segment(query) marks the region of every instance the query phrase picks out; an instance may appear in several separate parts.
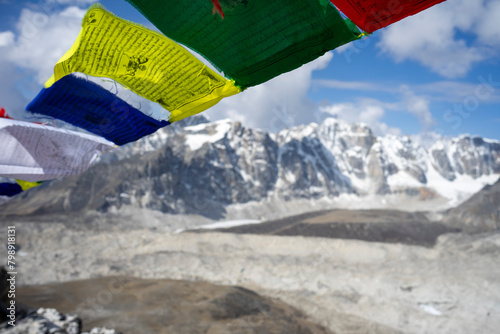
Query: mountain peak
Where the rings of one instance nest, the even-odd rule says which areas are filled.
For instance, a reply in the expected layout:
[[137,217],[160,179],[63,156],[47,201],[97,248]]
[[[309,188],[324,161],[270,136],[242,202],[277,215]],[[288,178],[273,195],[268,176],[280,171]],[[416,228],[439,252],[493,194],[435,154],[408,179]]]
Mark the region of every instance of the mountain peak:
[[437,199],[453,205],[465,200],[486,184],[494,182],[500,174],[500,142],[474,137],[445,138],[434,134],[427,137],[435,140],[431,146],[421,146],[424,137],[387,135],[377,138],[367,125],[352,124],[333,118],[325,119],[321,124],[313,123],[301,125],[272,134],[262,130],[249,128],[227,119],[209,123],[202,117],[165,128],[130,145],[126,145],[105,156],[86,173],[27,192],[21,200],[10,202],[3,212],[44,212],[91,209],[105,210],[126,205],[145,207],[166,212],[210,214],[212,218],[221,218],[227,205],[263,201],[301,199],[332,199],[344,194],[351,196],[407,196],[421,200]]

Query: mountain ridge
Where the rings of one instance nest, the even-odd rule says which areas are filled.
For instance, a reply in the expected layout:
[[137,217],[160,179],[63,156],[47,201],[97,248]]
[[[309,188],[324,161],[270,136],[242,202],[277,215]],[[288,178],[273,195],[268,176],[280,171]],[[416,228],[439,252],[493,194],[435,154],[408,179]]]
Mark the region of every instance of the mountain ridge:
[[450,209],[446,216],[444,217],[443,222],[451,226],[456,226],[469,233],[474,233],[489,232],[500,229],[500,178],[494,185],[486,185],[481,191],[477,193],[460,205],[454,208]]
[[391,135],[377,137],[368,126],[361,124],[350,124],[330,117],[319,124],[311,123],[273,133],[245,127],[239,122],[228,120],[209,122],[201,115],[163,129],[152,135],[102,156],[101,161],[82,174],[50,182],[27,192],[2,205],[3,215],[35,214],[90,210],[107,211],[114,207],[133,206],[171,213],[190,213],[204,215],[214,219],[223,219],[227,205],[262,201],[273,197],[281,200],[335,198],[340,195],[367,196],[404,195],[421,200],[446,199],[451,206],[460,203],[487,184],[493,183],[500,175],[500,142],[479,137],[463,136],[455,138],[442,138],[426,149],[410,136],[399,137]]

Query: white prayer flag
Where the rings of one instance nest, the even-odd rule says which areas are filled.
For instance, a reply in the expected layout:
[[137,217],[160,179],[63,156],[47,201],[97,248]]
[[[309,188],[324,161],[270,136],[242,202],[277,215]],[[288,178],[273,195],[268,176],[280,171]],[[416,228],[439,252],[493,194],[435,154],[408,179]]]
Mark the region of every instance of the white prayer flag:
[[20,179],[28,181],[42,181],[82,173],[103,153],[113,148],[114,144],[100,137],[63,129],[16,120],[0,118],[0,176]]

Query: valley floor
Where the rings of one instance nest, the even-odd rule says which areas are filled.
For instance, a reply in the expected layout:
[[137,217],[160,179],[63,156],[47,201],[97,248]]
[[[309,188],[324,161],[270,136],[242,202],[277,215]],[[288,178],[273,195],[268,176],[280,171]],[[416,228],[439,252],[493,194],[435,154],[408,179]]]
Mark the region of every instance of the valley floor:
[[[167,216],[152,216],[146,212],[128,216],[101,217],[98,222],[94,216],[61,216],[25,218],[0,224],[0,239],[6,240],[7,225],[15,225],[19,249],[17,253],[19,287],[111,276],[122,276],[152,279],[173,279],[208,282],[225,285],[237,285],[283,301],[301,310],[314,321],[338,333],[494,333],[500,326],[500,233],[469,235],[458,233],[441,234],[434,245],[422,246],[415,244],[372,242],[350,239],[292,236],[221,233],[216,231],[172,233]],[[6,249],[1,247],[0,258],[6,259]]]
[[209,283],[162,279],[145,279],[123,276],[114,276],[19,288],[19,299],[33,307],[48,307],[55,308],[67,314],[78,314],[84,326],[83,330],[89,330],[95,326],[110,327],[122,333],[188,334],[275,333],[300,334],[333,334],[325,328],[308,321],[303,313],[275,299],[263,297],[249,290],[239,287],[213,285]]

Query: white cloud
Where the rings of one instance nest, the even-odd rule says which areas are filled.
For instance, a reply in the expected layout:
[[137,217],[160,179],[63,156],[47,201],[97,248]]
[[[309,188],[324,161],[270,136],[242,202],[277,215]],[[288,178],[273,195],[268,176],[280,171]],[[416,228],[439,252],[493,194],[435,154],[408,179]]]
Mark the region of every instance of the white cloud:
[[412,90],[416,92],[425,94],[432,97],[432,100],[438,101],[455,102],[461,102],[466,97],[474,93],[474,92],[477,87],[479,82],[475,84],[465,82],[451,81],[437,81],[424,84],[414,85],[410,86]]
[[415,93],[410,90],[408,86],[402,86],[401,91],[403,95],[403,103],[406,110],[410,113],[417,117],[420,123],[424,126],[424,130],[427,131],[435,122],[429,109],[430,102],[425,98],[421,96],[417,96]]
[[52,75],[54,66],[62,55],[69,49],[74,42],[81,28],[81,21],[86,11],[75,7],[69,7],[60,12],[54,14],[48,15],[43,12],[34,11],[29,9],[23,9],[16,27],[17,31],[17,38],[15,44],[9,49],[8,58],[15,66],[29,70],[34,74],[38,84],[42,84]]
[[[453,0],[442,3],[428,9],[414,16],[407,18],[392,25],[381,31],[381,39],[378,45],[382,52],[388,54],[399,62],[409,59],[416,61],[445,77],[456,78],[465,76],[474,64],[480,61],[494,56],[500,48],[500,33],[498,27],[498,23],[500,19],[500,8],[498,3],[493,0]],[[458,32],[475,35],[473,42],[467,42],[465,38],[460,38]]]
[[[24,109],[29,102],[42,88],[43,83],[48,79],[53,72],[53,68],[58,60],[71,46],[75,40],[81,27],[81,21],[85,11],[77,7],[66,7],[64,1],[57,0],[44,2],[40,1],[38,4],[26,3],[29,8],[23,8],[16,24],[10,31],[0,32],[0,78],[9,78],[0,82],[0,89],[2,96],[0,103],[14,118],[25,119]],[[76,4],[89,4],[89,0],[76,2]]]
[[401,130],[387,125],[387,124],[381,121],[385,114],[384,103],[381,102],[377,103],[373,100],[364,99],[354,103],[342,103],[321,107],[320,111],[338,118],[345,121],[353,123],[363,123],[367,125],[378,135],[384,135],[389,133],[397,135],[401,135]]
[[[316,87],[323,87],[344,90],[351,90],[359,92],[380,92],[396,94],[400,94],[406,88],[417,94],[424,95],[430,101],[434,101],[456,103],[461,103],[466,98],[474,94],[482,84],[480,80],[475,83],[456,81],[438,81],[421,84],[407,84],[403,85],[398,82],[379,82],[347,81],[335,80],[315,79],[311,84]],[[496,90],[483,101],[485,102],[496,103],[500,102],[500,91]]]
[[477,24],[476,30],[478,34],[480,39],[483,43],[496,46],[500,45],[500,30],[499,26],[500,18],[500,2],[496,1],[492,1],[486,4],[485,12]]
[[408,113],[416,117],[426,132],[435,122],[430,109],[430,101],[427,96],[416,94],[409,86],[401,85],[396,88],[385,87],[369,84],[366,86],[361,82],[344,83],[335,81],[332,86],[342,87],[347,90],[365,87],[368,90],[376,90],[392,92],[397,95],[394,102],[384,102],[380,100],[368,98],[359,99],[354,103],[347,102],[334,104],[320,107],[320,111],[346,121],[354,123],[364,123],[371,127],[374,132],[381,135],[388,133],[398,134],[402,133],[399,129],[389,126],[381,120],[385,117],[385,110],[396,111],[402,113]]
[[94,0],[46,0],[46,3],[55,3],[61,5],[74,5],[72,6],[78,5],[76,6],[91,4],[97,2]]
[[0,94],[0,107],[4,107],[9,115],[16,118],[20,118],[22,112],[28,101],[21,93],[16,87],[14,83],[20,79],[20,75],[13,66],[5,66],[5,64],[2,60],[2,52],[5,49],[0,47]]
[[281,75],[263,84],[250,88],[239,94],[225,99],[204,114],[213,120],[225,118],[229,118],[244,122],[247,126],[260,128],[273,131],[303,123],[310,122],[317,107],[307,96],[311,83],[311,76],[313,71],[323,69],[327,66],[332,58],[332,53],[331,52],[293,71]]
[[397,90],[389,85],[385,84],[368,82],[358,81],[347,81],[335,80],[317,79],[312,82],[313,85],[331,88],[348,90],[363,91],[395,92]]
[[0,47],[13,45],[12,44],[14,43],[14,38],[15,36],[13,32],[9,31],[4,31],[6,32],[0,32]]

